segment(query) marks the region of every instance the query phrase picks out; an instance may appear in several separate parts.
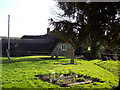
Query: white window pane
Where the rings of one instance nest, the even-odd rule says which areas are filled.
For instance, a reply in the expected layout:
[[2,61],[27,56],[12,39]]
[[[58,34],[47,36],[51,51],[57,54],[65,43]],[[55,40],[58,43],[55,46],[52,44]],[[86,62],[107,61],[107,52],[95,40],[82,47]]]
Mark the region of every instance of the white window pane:
[[66,45],[61,45],[61,51],[66,51]]

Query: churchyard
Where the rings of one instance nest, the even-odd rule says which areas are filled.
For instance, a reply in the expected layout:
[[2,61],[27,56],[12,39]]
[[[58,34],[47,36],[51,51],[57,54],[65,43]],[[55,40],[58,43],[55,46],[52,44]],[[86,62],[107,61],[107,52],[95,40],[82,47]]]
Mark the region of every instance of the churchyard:
[[58,59],[51,59],[51,57],[49,56],[25,56],[23,57],[11,57],[11,58],[10,62],[7,57],[2,57],[2,64],[1,62],[2,68],[2,85],[1,85],[3,89],[6,88],[114,88],[118,86],[119,79],[118,74],[118,65],[119,61],[115,61],[109,60],[105,61],[99,60],[92,60],[74,59],[74,64],[70,64],[70,58],[68,58],[60,56],[59,57]]

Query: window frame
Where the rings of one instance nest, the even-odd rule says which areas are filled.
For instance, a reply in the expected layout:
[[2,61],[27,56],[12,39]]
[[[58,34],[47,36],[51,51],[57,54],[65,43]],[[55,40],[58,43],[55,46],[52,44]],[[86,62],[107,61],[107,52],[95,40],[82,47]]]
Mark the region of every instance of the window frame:
[[66,45],[61,45],[61,51],[66,51]]

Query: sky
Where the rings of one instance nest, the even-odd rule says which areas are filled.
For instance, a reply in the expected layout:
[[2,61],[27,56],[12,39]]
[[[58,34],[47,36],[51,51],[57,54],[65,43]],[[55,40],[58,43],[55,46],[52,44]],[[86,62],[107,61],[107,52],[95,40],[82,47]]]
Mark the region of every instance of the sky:
[[8,34],[8,15],[10,15],[10,37],[22,37],[24,35],[43,35],[47,33],[47,28],[49,27],[48,22],[48,18],[52,16],[54,14],[51,14],[51,8],[55,8],[55,2],[52,0],[0,0],[0,36],[7,36]]

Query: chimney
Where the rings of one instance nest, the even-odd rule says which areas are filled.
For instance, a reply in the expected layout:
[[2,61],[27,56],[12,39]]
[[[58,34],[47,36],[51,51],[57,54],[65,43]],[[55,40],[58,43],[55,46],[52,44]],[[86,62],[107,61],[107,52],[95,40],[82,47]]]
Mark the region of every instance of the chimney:
[[51,33],[50,32],[50,28],[47,28],[47,34]]

